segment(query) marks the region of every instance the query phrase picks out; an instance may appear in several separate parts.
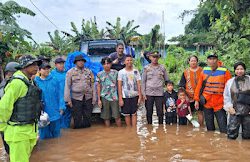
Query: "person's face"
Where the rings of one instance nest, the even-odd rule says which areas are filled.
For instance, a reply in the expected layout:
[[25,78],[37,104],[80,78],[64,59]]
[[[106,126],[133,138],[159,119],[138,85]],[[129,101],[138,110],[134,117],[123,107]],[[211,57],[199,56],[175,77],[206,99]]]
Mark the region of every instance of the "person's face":
[[133,65],[133,58],[131,57],[126,57],[125,62],[126,67],[132,67]]
[[195,57],[191,57],[189,61],[189,64],[191,68],[193,68],[197,67],[198,63],[197,59]]
[[5,78],[8,79],[12,77],[14,73],[15,72],[11,72],[9,71],[5,74]]
[[173,89],[173,84],[167,84],[166,89],[167,87],[167,91],[172,91]]
[[179,95],[179,99],[184,100],[186,99],[186,96],[184,92],[180,92],[182,93],[179,93],[178,97]]
[[151,56],[149,57],[151,61],[151,63],[156,64],[158,63],[159,57],[160,56]]
[[111,68],[112,64],[107,62],[106,60],[105,63],[104,62],[103,67],[105,71],[109,71]]
[[25,68],[27,73],[29,73],[27,74],[31,76],[36,74],[39,69],[39,68],[36,62],[34,62],[34,63]]
[[40,69],[40,72],[41,76],[46,77],[48,76],[50,72],[50,68],[49,67],[45,67],[45,68]]
[[207,59],[208,65],[211,67],[217,67],[218,65],[218,58],[214,57],[211,57]]
[[245,75],[245,69],[242,67],[244,66],[238,65],[236,69],[235,70],[235,75],[237,76],[241,76]]
[[64,62],[60,62],[62,63],[56,63],[55,66],[56,67],[58,71],[63,71],[64,69]]
[[80,60],[76,62],[76,66],[79,68],[83,68],[84,66],[84,61],[82,60]]
[[123,56],[124,46],[122,45],[120,45],[116,47],[117,54],[121,56],[122,54]]

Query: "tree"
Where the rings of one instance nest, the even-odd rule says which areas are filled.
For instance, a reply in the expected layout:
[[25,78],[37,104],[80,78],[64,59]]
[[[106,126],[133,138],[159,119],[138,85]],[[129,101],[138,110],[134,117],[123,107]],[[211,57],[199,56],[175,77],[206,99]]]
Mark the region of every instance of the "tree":
[[60,36],[59,31],[57,30],[55,30],[53,36],[49,31],[48,33],[50,40],[50,42],[46,42],[47,45],[53,48],[53,54],[56,55],[65,55],[72,51],[77,47],[73,45],[75,44],[74,43],[64,35],[65,36]]
[[156,25],[150,30],[152,31],[148,34],[143,35],[139,42],[140,42],[140,44],[143,48],[144,49],[148,51],[157,50],[163,46],[164,46],[164,39],[165,39],[163,35],[160,32],[160,25]]
[[196,41],[201,41],[214,44],[217,48],[212,52],[216,52],[221,55],[222,60],[226,66],[232,69],[233,65],[236,61],[244,61],[249,68],[250,64],[250,59],[249,55],[250,51],[250,12],[250,0],[216,0],[218,1],[210,0],[206,1],[202,1],[198,7],[197,11],[190,23],[186,25],[185,30],[185,34],[177,37],[172,38],[173,41],[180,41],[181,44],[185,44],[189,46]]
[[108,33],[108,37],[112,39],[122,39],[124,41],[125,45],[129,45],[130,42],[132,37],[135,36],[140,36],[140,34],[135,30],[140,27],[138,26],[140,25],[133,26],[134,20],[131,20],[127,22],[126,26],[122,26],[121,23],[121,18],[119,17],[117,17],[115,25],[107,21],[106,22],[108,26],[109,27],[106,27]]
[[185,16],[190,15],[194,15],[194,16],[191,20],[185,27],[185,35],[180,35],[176,37],[171,38],[169,41],[177,41],[183,46],[191,46],[195,43],[200,42],[212,44],[215,44],[216,40],[216,38],[214,34],[210,29],[213,24],[220,16],[220,14],[214,6],[212,2],[213,1],[207,0],[209,1],[201,2],[197,9],[193,10],[184,10],[182,14],[178,17],[182,19],[183,22]]
[[250,48],[249,50],[250,44],[250,1],[248,0],[242,0],[238,1],[232,0],[220,0],[214,2],[214,5],[220,14],[220,18],[215,21],[210,29],[215,32],[218,46],[218,52],[222,54],[222,59],[226,65],[232,69],[233,65],[236,61],[242,61],[246,63],[248,68],[250,65],[250,56],[249,58]]
[[[7,50],[12,53],[12,57],[15,57],[16,52],[17,53],[21,53],[26,52],[26,51],[31,49],[28,42],[27,43],[26,38],[33,40],[31,36],[31,33],[25,29],[21,28],[16,21],[19,16],[19,14],[24,14],[32,16],[35,16],[35,13],[27,8],[19,5],[19,4],[13,1],[8,1],[4,3],[0,3],[0,41],[2,45],[6,46]],[[7,51],[1,51],[1,55],[4,59],[5,58],[5,54]]]
[[71,22],[71,27],[72,27],[71,31],[75,34],[74,35],[67,33],[69,32],[62,31],[65,35],[71,38],[73,42],[75,42],[76,45],[79,45],[81,41],[91,39],[99,39],[104,38],[105,34],[104,29],[99,30],[98,27],[95,16],[94,19],[89,21],[89,20],[85,22],[85,19],[82,19],[81,30],[79,31],[76,26],[74,22]]

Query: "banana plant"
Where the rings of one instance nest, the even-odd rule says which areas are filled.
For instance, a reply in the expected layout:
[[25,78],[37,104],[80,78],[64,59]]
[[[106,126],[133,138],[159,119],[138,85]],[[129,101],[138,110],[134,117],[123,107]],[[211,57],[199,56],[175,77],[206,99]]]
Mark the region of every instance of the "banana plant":
[[119,17],[117,17],[115,25],[114,25],[106,20],[106,24],[109,26],[105,28],[107,29],[108,35],[107,36],[112,39],[122,39],[126,45],[129,45],[130,42],[132,37],[137,36],[142,36],[136,31],[139,27],[139,25],[133,26],[134,20],[132,20],[128,21],[126,25],[124,26],[121,25],[121,18]]

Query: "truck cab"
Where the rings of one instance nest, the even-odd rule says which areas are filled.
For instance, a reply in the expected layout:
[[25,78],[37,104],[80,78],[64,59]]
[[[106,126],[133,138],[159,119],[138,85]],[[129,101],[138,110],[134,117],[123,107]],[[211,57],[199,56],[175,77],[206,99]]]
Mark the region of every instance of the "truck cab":
[[110,39],[99,39],[97,40],[90,40],[82,41],[80,45],[80,51],[88,55],[90,58],[92,62],[100,62],[103,57],[108,56],[109,56],[109,54],[114,52],[116,51],[116,47],[118,43],[122,43],[124,44],[122,40]]

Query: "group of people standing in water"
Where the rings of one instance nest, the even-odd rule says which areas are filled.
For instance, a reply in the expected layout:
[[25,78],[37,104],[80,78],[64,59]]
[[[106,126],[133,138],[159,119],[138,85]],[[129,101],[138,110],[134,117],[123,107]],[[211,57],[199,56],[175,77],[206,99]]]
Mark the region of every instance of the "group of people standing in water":
[[[121,115],[125,116],[125,122],[127,126],[136,126],[137,120],[137,110],[140,104],[145,104],[147,123],[152,124],[152,117],[155,104],[158,120],[158,124],[163,124],[164,120],[166,124],[172,125],[176,123],[180,125],[187,125],[188,122],[186,117],[188,114],[192,115],[197,111],[198,121],[201,126],[205,125],[208,131],[215,131],[214,117],[216,118],[220,133],[227,133],[229,139],[236,139],[239,134],[239,128],[242,127],[242,139],[250,139],[250,77],[246,73],[246,65],[242,62],[237,62],[234,66],[235,77],[232,77],[228,69],[222,65],[216,54],[211,54],[207,56],[207,62],[208,66],[203,68],[198,65],[199,61],[197,56],[189,56],[188,61],[189,67],[184,71],[179,83],[177,93],[174,89],[174,83],[170,80],[165,67],[157,62],[161,56],[157,51],[148,53],[150,63],[145,66],[142,73],[137,69],[133,67],[133,56],[123,54],[124,44],[118,44],[115,53],[110,54],[110,56],[102,58],[101,63],[103,67],[103,71],[99,72],[95,78],[92,71],[84,66],[86,59],[81,55],[76,56],[74,60],[75,67],[65,72],[64,67],[65,60],[62,57],[55,60],[55,69],[51,70],[49,60],[43,57],[38,59],[30,55],[24,55],[19,59],[19,63],[8,63],[5,69],[5,79],[2,83],[2,93],[0,103],[0,129],[6,150],[9,155],[12,162],[20,161],[25,162],[29,160],[32,150],[36,143],[38,132],[40,139],[60,137],[60,128],[70,128],[71,118],[74,120],[73,129],[91,127],[91,116],[94,104],[97,104],[101,110],[101,118],[103,119],[105,126],[110,126],[110,119],[114,118],[117,126],[122,126]],[[40,118],[41,111],[47,113],[50,120],[38,129],[38,122]]]

